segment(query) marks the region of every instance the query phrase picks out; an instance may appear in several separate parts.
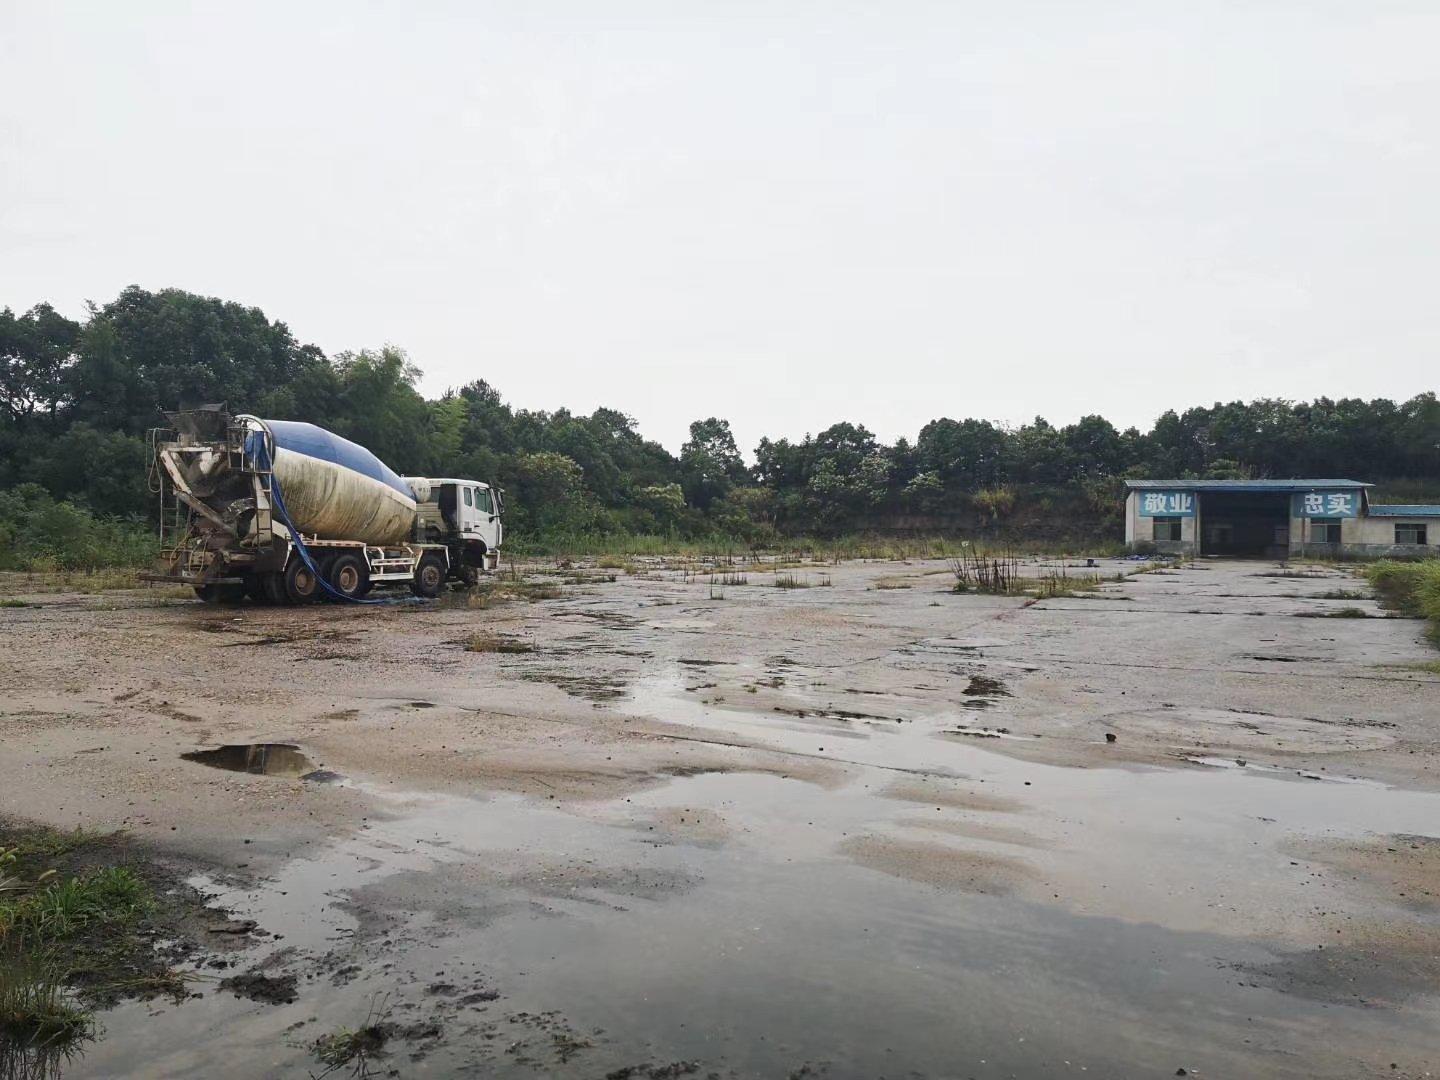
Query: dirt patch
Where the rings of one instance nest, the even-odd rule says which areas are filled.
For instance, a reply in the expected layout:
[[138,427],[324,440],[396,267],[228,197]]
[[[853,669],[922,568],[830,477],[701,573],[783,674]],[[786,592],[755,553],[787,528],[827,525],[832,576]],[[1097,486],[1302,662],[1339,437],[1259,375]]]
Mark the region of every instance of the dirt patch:
[[841,844],[839,850],[861,865],[894,876],[946,889],[986,894],[1005,895],[1013,893],[1034,878],[1034,871],[1022,862],[1007,857],[959,849],[938,843],[907,841],[869,835],[849,838]]
[[879,794],[883,797],[937,807],[1000,813],[1016,813],[1026,810],[1025,804],[1015,799],[962,788],[950,782],[937,780],[929,781],[916,779],[898,781],[881,790]]
[[901,823],[907,827],[996,843],[1035,849],[1046,849],[1052,847],[1050,843],[1022,829],[985,822],[943,820],[934,820],[926,818],[902,819]]
[[1298,858],[1322,864],[1335,874],[1399,906],[1427,913],[1440,911],[1440,838],[1407,834],[1394,834],[1371,840],[1296,842],[1288,847]]
[[1318,1002],[1371,1007],[1392,1007],[1419,996],[1432,994],[1440,976],[1440,927],[1415,923],[1400,924],[1370,923],[1347,920],[1310,948],[1280,952],[1272,963],[1234,965],[1260,985]]
[[269,975],[257,972],[250,972],[220,980],[219,988],[244,998],[266,1004],[290,1004],[298,999],[297,976],[293,974]]
[[968,685],[961,692],[967,696],[979,698],[1010,697],[1011,693],[1002,681],[996,678],[981,674],[971,675]]
[[528,681],[548,683],[557,686],[571,696],[598,703],[610,702],[625,697],[630,680],[620,674],[612,673],[583,675],[550,669],[527,669],[520,676]]

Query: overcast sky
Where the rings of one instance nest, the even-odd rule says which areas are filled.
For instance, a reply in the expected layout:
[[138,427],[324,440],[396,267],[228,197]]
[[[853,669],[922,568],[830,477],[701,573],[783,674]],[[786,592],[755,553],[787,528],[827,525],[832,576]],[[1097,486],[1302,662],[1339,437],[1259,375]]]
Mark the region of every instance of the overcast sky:
[[328,352],[397,343],[423,368],[427,395],[483,376],[520,408],[622,409],[673,450],[697,416],[728,416],[747,453],[762,435],[800,437],[844,418],[894,440],[939,415],[1067,423],[1090,411],[1146,428],[1163,409],[1253,396],[1410,396],[1440,383],[1440,2],[1321,2],[803,2],[227,3],[0,3],[0,304],[20,310],[46,299],[75,317],[129,285],[182,288],[258,306]]

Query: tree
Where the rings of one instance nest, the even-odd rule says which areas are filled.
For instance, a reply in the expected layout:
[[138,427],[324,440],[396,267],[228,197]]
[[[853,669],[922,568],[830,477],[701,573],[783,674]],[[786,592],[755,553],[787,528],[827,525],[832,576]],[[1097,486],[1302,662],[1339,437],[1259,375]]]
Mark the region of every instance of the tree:
[[728,421],[712,417],[693,422],[689,428],[690,437],[682,447],[680,458],[681,482],[687,501],[704,511],[715,500],[724,496],[732,487],[746,478],[746,471]]
[[1002,483],[1006,477],[1008,435],[988,421],[969,419],[958,422],[947,417],[926,424],[917,438],[916,455],[920,469],[933,473],[947,489],[959,492]]
[[426,403],[414,386],[420,373],[401,349],[387,345],[378,352],[366,350],[338,354],[333,363],[339,378],[339,412],[334,416],[317,422],[366,447],[387,464],[402,472],[419,472],[429,462],[426,440],[430,417]]
[[60,315],[49,304],[41,303],[17,318],[8,307],[0,311],[0,406],[11,423],[24,426],[38,412],[47,417],[53,429],[57,413],[66,396],[66,373],[73,363],[80,336],[80,325]]

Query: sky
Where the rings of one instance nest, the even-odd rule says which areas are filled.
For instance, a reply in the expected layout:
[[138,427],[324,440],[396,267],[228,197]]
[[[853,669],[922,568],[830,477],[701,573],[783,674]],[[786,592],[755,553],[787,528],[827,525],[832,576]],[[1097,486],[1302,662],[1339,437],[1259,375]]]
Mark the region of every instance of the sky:
[[0,0],[0,304],[19,311],[45,300],[75,318],[129,286],[176,287],[257,306],[329,353],[398,344],[421,369],[427,396],[484,377],[518,408],[620,409],[674,451],[694,418],[726,416],[747,452],[764,436],[797,438],[847,419],[893,441],[939,416],[1067,423],[1091,412],[1146,429],[1164,409],[1255,397],[1407,397],[1440,386],[1440,6],[1431,0],[890,2],[530,0],[524,3],[131,3]]

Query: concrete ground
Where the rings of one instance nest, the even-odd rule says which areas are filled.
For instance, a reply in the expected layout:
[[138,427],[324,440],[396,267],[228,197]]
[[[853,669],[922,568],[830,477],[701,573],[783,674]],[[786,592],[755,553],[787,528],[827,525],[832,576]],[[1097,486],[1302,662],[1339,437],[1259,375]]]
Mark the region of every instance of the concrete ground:
[[[63,827],[123,828],[259,926],[238,967],[298,979],[293,1003],[256,1002],[219,991],[204,971],[185,1005],[131,1004],[104,1016],[104,1033],[65,1076],[319,1075],[311,1047],[318,1036],[383,1013],[394,1026],[375,1075],[976,1077],[1105,1076],[1420,1077],[1440,1066],[1440,796],[1440,686],[1420,622],[1383,617],[1360,580],[1343,570],[1215,561],[1138,574],[1143,564],[1101,559],[1102,588],[1044,601],[956,593],[944,562],[856,563],[783,569],[724,567],[713,573],[658,562],[618,570],[566,570],[558,599],[480,607],[463,597],[363,608],[210,608],[145,592],[16,594],[35,603],[0,616],[0,812]],[[262,762],[234,745],[292,744],[264,759],[272,775],[211,767]]]

